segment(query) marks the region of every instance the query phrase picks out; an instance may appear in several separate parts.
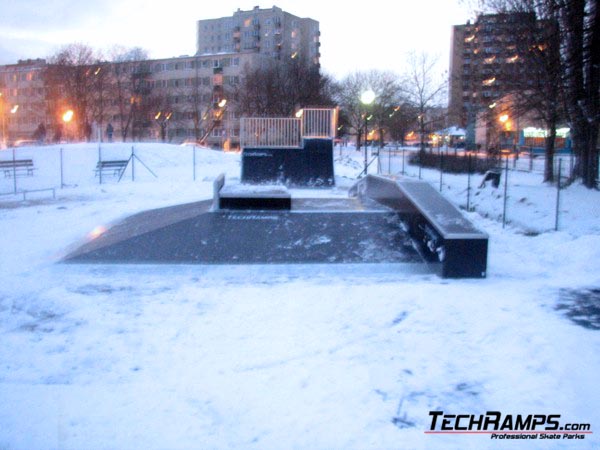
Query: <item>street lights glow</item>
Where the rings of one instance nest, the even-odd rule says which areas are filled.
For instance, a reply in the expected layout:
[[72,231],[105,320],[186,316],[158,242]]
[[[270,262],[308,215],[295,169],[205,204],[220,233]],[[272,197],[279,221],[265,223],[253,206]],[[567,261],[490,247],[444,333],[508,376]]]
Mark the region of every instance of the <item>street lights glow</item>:
[[503,123],[505,123],[507,122],[509,118],[508,114],[503,114],[499,117],[499,121]]
[[362,103],[367,106],[371,105],[375,99],[376,95],[373,91],[369,89],[361,94],[361,99],[360,97],[361,103]]
[[18,111],[19,107],[19,105],[17,104],[13,106],[10,111],[13,115],[14,114]]
[[[65,134],[68,135],[67,130],[68,132],[69,123],[72,121],[74,114],[73,110],[69,109],[62,116],[62,120],[64,121],[65,125]],[[68,136],[66,136],[66,137],[68,141]]]
[[226,99],[222,99],[218,104],[219,107],[221,108],[225,107],[225,106],[227,102],[227,100]]
[[73,118],[74,113],[72,110],[68,110],[63,114],[62,119],[65,123],[69,123]]

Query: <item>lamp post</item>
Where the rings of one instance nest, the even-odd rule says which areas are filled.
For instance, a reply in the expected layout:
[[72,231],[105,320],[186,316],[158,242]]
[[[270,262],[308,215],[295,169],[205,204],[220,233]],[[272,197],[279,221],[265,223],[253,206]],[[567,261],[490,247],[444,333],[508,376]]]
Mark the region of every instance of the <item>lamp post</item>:
[[365,112],[364,113],[364,172],[365,176],[367,175],[368,163],[367,146],[368,124],[368,107],[372,104],[375,99],[376,95],[373,91],[369,89],[361,94],[360,102],[364,105]]
[[160,129],[160,137],[162,142],[166,142],[168,135],[167,136],[168,130],[168,122],[172,116],[172,112],[167,112],[159,111],[155,114],[154,119],[158,122]]
[[62,115],[62,119],[65,124],[65,134],[68,142],[68,133],[69,123],[72,121],[74,114],[73,110],[69,109]]

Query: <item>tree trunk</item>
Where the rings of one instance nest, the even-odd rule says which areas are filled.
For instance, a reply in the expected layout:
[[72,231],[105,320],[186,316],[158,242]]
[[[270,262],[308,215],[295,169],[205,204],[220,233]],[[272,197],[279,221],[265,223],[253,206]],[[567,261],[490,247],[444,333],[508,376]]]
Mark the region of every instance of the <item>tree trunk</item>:
[[545,139],[545,157],[544,182],[548,182],[550,183],[554,182],[554,159],[555,149],[556,127],[556,122],[551,122],[546,124],[548,131],[548,135]]

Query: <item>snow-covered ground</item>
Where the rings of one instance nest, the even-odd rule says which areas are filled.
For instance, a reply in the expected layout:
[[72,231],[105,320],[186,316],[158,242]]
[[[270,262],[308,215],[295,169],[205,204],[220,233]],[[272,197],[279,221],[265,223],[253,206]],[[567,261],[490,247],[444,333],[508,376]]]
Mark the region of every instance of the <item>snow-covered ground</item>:
[[[502,190],[476,188],[481,177],[472,179],[474,211],[465,214],[491,237],[487,280],[445,280],[432,275],[402,273],[395,265],[189,266],[149,266],[64,265],[57,262],[92,232],[131,214],[148,209],[211,198],[213,178],[224,171],[233,184],[239,179],[239,155],[197,149],[194,181],[193,148],[154,144],[136,144],[135,182],[128,170],[120,184],[109,174],[101,186],[93,175],[99,147],[81,144],[63,147],[63,190],[60,186],[60,147],[18,149],[17,158],[35,160],[35,176],[17,178],[18,190],[57,187],[55,200],[49,191],[30,193],[25,202],[12,195],[0,195],[0,449],[216,449],[227,448],[260,449],[363,449],[598,448],[600,440],[595,432],[600,424],[600,338],[598,321],[584,328],[566,316],[575,310],[566,293],[600,288],[600,194],[574,185],[561,192],[560,231],[553,232],[556,188],[542,184],[539,173],[510,172],[507,227],[501,228]],[[451,414],[483,414],[488,410],[512,414],[560,414],[562,423],[590,423],[594,432],[579,441],[496,441],[488,435],[429,435],[431,409]],[[332,191],[293,190],[293,195],[343,196],[362,168],[362,154],[353,150],[336,151],[337,187]],[[466,177],[444,175],[443,192],[460,207],[466,204]],[[131,144],[102,145],[102,159],[126,159],[131,154]],[[0,174],[0,194],[14,190],[13,179]],[[423,177],[437,186],[440,172],[423,170]],[[144,162],[159,178],[154,178],[140,163]],[[0,159],[11,159],[10,152],[2,151]],[[573,318],[586,325],[586,314]]]

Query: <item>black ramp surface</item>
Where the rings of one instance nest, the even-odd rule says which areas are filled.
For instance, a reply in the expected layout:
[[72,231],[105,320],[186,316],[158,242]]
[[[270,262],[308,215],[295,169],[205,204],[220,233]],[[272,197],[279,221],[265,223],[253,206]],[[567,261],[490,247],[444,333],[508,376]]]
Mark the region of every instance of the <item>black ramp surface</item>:
[[[393,212],[314,212],[224,211],[212,212],[208,211],[171,223],[162,222],[159,227],[143,226],[147,231],[127,237],[125,232],[110,232],[79,249],[64,260],[71,262],[153,263],[243,264],[286,263],[423,263],[423,259],[415,250],[409,237],[400,226],[401,214]],[[131,218],[122,223],[131,229],[137,229]],[[137,214],[134,221],[146,222],[145,214]],[[159,211],[149,212],[155,219],[161,217]]]
[[398,182],[398,185],[403,192],[429,221],[445,238],[450,238],[454,237],[463,238],[470,237],[483,238],[487,236],[479,230],[459,212],[455,206],[453,205],[428,184],[420,182]]

